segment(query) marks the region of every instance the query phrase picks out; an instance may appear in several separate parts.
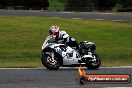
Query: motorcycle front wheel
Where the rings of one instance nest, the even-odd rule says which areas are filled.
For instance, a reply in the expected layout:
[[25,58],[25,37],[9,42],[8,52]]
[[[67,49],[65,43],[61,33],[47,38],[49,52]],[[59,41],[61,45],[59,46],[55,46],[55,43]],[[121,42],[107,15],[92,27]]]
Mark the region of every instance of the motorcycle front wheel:
[[51,56],[48,54],[44,54],[41,59],[42,63],[47,69],[52,70],[58,70],[60,66],[60,62],[58,58],[54,56],[54,61],[53,61]]

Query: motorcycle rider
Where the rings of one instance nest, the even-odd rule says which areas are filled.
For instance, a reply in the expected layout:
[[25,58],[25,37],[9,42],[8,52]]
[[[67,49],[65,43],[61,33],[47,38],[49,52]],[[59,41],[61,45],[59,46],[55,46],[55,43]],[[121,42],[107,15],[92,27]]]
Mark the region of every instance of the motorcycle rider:
[[54,42],[56,43],[60,43],[58,42],[61,41],[61,43],[65,44],[71,47],[76,47],[77,50],[79,46],[78,45],[77,40],[76,42],[75,38],[69,36],[66,32],[62,30],[61,32],[60,29],[58,26],[51,26],[51,29],[50,27],[49,32],[52,38],[54,38]]

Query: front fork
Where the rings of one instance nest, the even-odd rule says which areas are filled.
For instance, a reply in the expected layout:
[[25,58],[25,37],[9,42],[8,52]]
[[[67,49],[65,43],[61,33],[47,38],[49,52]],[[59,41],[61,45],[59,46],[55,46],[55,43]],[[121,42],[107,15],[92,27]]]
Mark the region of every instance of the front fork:
[[49,54],[51,54],[51,59],[52,65],[55,65],[57,63],[55,59],[54,60],[54,56],[55,56],[53,51]]
[[53,62],[55,61],[54,58],[54,52],[51,52],[51,58]]

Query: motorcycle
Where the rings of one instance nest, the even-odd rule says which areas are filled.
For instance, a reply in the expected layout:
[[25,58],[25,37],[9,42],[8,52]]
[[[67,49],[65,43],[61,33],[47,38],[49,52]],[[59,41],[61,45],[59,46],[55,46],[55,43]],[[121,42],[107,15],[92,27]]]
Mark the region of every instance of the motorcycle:
[[51,41],[51,37],[49,36],[48,36],[42,46],[42,55],[41,59],[42,63],[47,69],[52,70],[58,70],[60,66],[65,67],[65,66],[72,67],[83,66],[87,67],[89,69],[97,69],[99,68],[101,64],[101,60],[99,56],[95,53],[96,47],[94,43],[93,42],[83,41],[79,43],[79,49],[77,49],[74,47],[67,46],[66,44],[56,43],[55,43]]

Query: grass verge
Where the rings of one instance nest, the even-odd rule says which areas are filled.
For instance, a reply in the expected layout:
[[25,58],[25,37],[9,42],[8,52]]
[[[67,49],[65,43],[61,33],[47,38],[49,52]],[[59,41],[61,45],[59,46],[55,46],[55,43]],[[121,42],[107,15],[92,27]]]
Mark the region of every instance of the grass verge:
[[79,41],[83,41],[85,40],[95,42],[97,47],[97,51],[96,52],[101,56],[102,60],[102,66],[111,66],[132,65],[132,46],[131,48],[132,42],[132,23],[115,22],[109,21],[104,21],[84,20],[71,19],[55,18],[34,17],[20,16],[0,16],[0,67],[37,67],[42,66],[40,59],[41,57],[41,46],[44,40],[48,34],[48,30],[51,25],[58,25],[73,37],[74,37]]

